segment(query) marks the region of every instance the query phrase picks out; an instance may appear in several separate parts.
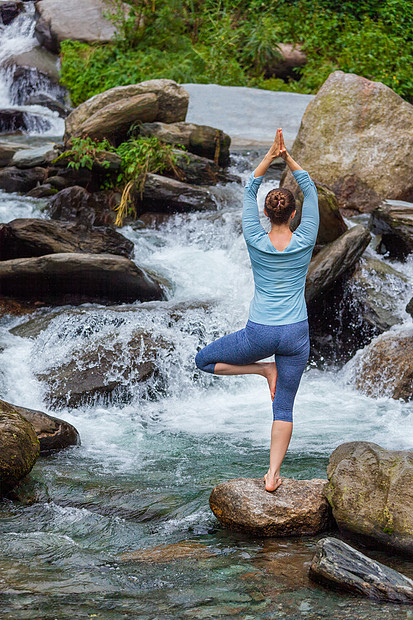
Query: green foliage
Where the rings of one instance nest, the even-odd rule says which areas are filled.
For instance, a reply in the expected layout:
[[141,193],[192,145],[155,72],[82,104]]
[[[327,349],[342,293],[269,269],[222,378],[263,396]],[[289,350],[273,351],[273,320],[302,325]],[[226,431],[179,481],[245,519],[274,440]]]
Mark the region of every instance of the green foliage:
[[[87,168],[91,170],[95,161],[99,159],[99,153],[114,151],[114,148],[109,141],[105,139],[98,141],[87,136],[85,137],[75,137],[71,138],[70,143],[71,148],[64,152],[54,161],[57,162],[63,159],[68,159],[68,167],[71,167],[77,170],[80,168]],[[102,168],[109,168],[110,164],[109,162],[102,159],[99,163]]]
[[[182,82],[214,82],[226,85],[243,85],[297,92],[316,92],[332,70],[340,69],[383,82],[409,101],[413,101],[413,74],[411,67],[413,52],[413,3],[402,0],[260,0],[127,0],[131,10],[126,14],[120,0],[112,3],[111,17],[118,29],[118,34],[112,44],[91,46],[69,40],[62,43],[62,81],[70,90],[73,102],[77,104],[95,94],[114,86],[135,83],[148,79],[163,77]],[[282,82],[273,75],[272,68],[279,55],[278,42],[299,42],[308,56],[308,65],[296,71],[295,78]]]

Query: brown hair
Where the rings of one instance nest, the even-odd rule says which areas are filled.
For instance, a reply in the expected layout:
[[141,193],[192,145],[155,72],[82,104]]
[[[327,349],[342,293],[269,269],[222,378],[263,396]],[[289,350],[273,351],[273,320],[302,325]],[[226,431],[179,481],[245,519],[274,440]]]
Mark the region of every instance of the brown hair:
[[265,208],[272,224],[282,224],[287,223],[291,215],[296,208],[294,196],[290,190],[283,188],[278,188],[270,191],[265,198]]

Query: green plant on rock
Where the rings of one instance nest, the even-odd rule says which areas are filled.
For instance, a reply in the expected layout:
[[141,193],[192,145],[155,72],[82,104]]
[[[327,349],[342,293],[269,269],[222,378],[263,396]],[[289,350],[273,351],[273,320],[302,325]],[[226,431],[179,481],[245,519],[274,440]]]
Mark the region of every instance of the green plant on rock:
[[[177,178],[182,178],[182,174],[176,166],[178,156],[174,151],[174,146],[160,142],[154,135],[150,137],[133,137],[119,146],[116,150],[122,161],[122,168],[117,178],[117,184],[123,188],[121,200],[119,204],[115,209],[118,213],[114,224],[122,227],[125,216],[132,214],[136,217],[136,211],[133,202],[133,194],[137,193],[142,197],[146,177],[148,173],[161,173],[171,169]],[[185,148],[179,145],[180,150]]]
[[71,148],[67,150],[54,160],[54,163],[58,162],[64,159],[69,159],[67,166],[78,170],[81,168],[86,168],[91,170],[95,161],[98,160],[101,167],[105,168],[109,168],[110,164],[109,162],[99,158],[99,155],[104,152],[112,152],[115,150],[111,143],[106,139],[100,140],[93,139],[88,136],[82,137],[72,137],[69,142]]

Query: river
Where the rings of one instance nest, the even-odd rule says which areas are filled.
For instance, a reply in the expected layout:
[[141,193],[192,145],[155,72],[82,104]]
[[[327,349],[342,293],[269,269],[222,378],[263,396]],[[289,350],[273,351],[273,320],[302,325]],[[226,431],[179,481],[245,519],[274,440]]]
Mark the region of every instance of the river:
[[[0,501],[0,613],[3,618],[148,618],[238,618],[327,619],[413,618],[408,606],[375,603],[355,596],[331,592],[308,581],[307,572],[319,536],[265,540],[228,532],[219,525],[209,508],[208,499],[213,486],[230,478],[262,476],[267,469],[272,412],[268,387],[261,377],[216,377],[200,373],[193,364],[197,348],[245,324],[253,288],[248,256],[241,232],[242,183],[213,188],[218,212],[174,216],[158,229],[127,226],[121,231],[135,243],[135,262],[164,277],[167,284],[167,301],[106,307],[90,303],[78,307],[40,308],[32,315],[5,317],[0,320],[0,394],[4,400],[57,415],[74,424],[81,435],[82,445],[48,457],[40,457],[31,474],[32,491],[38,500],[31,503]],[[341,443],[354,440],[373,441],[388,449],[410,449],[413,441],[412,406],[389,398],[372,399],[352,389],[347,368],[319,369],[309,366],[303,377],[295,404],[293,437],[280,474],[300,479],[325,478],[329,454]],[[120,342],[123,351],[112,370],[115,377],[131,364],[125,344],[136,328],[146,329],[166,343],[159,349],[159,367],[167,382],[139,384],[132,372],[112,399],[99,399],[76,408],[65,406],[57,410],[48,405],[46,387],[37,377],[43,373],[52,375],[55,367],[104,342],[109,349]],[[42,217],[45,202],[0,192],[0,218],[3,223],[18,217]],[[245,181],[259,151],[234,152],[230,169]],[[412,563],[371,550],[367,553],[413,578]],[[413,321],[404,311],[408,293],[394,301],[405,328]],[[252,120],[246,111],[237,135],[252,131]],[[413,262],[391,264],[412,278]],[[259,202],[274,183],[271,179],[263,183]],[[219,106],[215,117],[213,125],[220,126]],[[384,261],[375,252],[373,243],[367,252]],[[261,93],[254,91],[255,106]]]

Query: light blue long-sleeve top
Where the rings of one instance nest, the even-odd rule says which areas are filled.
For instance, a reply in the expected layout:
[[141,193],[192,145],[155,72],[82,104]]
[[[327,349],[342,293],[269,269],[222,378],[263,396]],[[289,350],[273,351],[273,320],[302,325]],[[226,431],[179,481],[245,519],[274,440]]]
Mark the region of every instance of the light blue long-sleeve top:
[[305,299],[305,280],[317,235],[319,223],[318,196],[316,188],[307,171],[301,170],[292,172],[304,195],[300,226],[293,232],[290,243],[282,252],[275,248],[260,222],[257,200],[257,192],[264,176],[254,178],[254,172],[250,175],[244,191],[243,214],[242,218],[243,232],[251,262],[255,286],[255,293],[250,305],[249,320],[266,325],[284,325],[298,322],[307,319],[307,309]]

